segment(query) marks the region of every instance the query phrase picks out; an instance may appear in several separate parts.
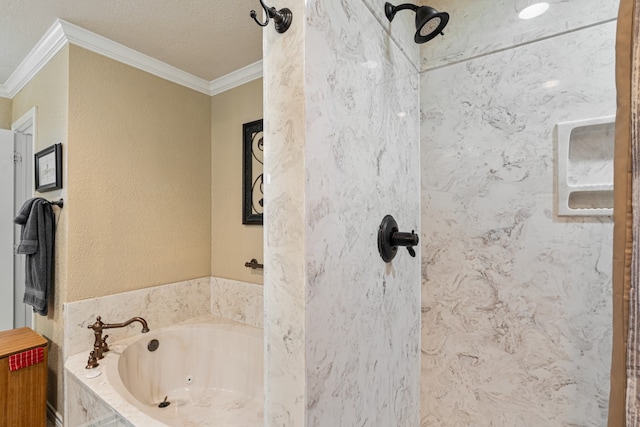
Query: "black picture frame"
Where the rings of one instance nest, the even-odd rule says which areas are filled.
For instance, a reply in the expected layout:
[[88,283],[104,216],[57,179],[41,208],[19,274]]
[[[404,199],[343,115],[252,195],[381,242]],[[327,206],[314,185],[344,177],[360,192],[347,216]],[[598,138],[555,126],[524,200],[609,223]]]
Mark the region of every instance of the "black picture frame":
[[263,127],[263,119],[243,124],[243,198],[242,223],[246,225],[263,225],[264,198],[263,187],[264,183],[263,176],[263,154],[264,150]]
[[62,143],[57,143],[34,154],[35,184],[35,191],[40,192],[47,192],[62,188]]

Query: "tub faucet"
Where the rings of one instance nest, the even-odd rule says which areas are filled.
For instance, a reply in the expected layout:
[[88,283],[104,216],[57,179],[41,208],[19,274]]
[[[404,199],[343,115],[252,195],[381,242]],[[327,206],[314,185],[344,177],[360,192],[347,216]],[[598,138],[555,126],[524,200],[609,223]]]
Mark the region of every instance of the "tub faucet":
[[99,366],[98,359],[104,358],[104,353],[108,352],[109,348],[106,340],[109,336],[102,337],[102,332],[104,329],[119,328],[125,327],[134,322],[140,322],[142,325],[142,333],[150,332],[146,320],[141,317],[134,317],[122,323],[107,324],[102,322],[100,316],[98,316],[95,323],[86,328],[94,330],[94,342],[93,349],[90,353],[86,368],[87,369],[91,369]]

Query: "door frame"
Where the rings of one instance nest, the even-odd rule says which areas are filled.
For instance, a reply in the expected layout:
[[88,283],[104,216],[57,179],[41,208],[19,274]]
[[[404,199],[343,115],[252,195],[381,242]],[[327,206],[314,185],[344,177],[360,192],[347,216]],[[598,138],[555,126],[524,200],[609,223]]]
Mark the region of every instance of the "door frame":
[[2,182],[1,198],[6,199],[0,206],[0,331],[14,329],[14,304],[15,282],[14,265],[15,261],[14,250],[14,227],[13,223],[14,211],[14,164],[15,133],[10,130],[0,129],[0,170]]

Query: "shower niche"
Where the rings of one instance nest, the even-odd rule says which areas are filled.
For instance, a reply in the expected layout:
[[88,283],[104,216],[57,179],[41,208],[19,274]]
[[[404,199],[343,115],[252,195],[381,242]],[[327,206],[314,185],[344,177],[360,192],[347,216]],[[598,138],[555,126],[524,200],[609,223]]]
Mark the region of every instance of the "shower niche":
[[557,178],[557,213],[561,216],[609,216],[613,214],[613,175],[614,131],[615,115],[578,121],[566,122],[557,124],[557,153],[558,157]]

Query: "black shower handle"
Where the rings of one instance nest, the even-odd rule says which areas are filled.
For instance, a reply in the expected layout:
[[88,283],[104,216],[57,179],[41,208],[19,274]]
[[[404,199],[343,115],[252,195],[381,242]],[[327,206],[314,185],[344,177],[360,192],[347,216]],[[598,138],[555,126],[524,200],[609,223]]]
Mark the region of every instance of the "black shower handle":
[[402,246],[407,247],[408,252],[413,257],[417,256],[413,247],[419,244],[419,236],[412,229],[411,233],[405,232],[399,232],[397,223],[391,215],[386,215],[383,220],[379,228],[378,237],[378,248],[380,255],[385,262],[390,262],[395,256],[397,252],[397,247]]
[[408,247],[415,246],[419,243],[419,238],[415,233],[413,229],[411,233],[403,232],[394,232],[391,236],[391,242],[393,246],[404,246]]
[[412,233],[402,232],[396,232],[391,235],[391,244],[394,246],[402,246],[406,247],[411,257],[415,257],[416,255],[413,246],[418,245],[419,241],[418,237],[412,229]]

